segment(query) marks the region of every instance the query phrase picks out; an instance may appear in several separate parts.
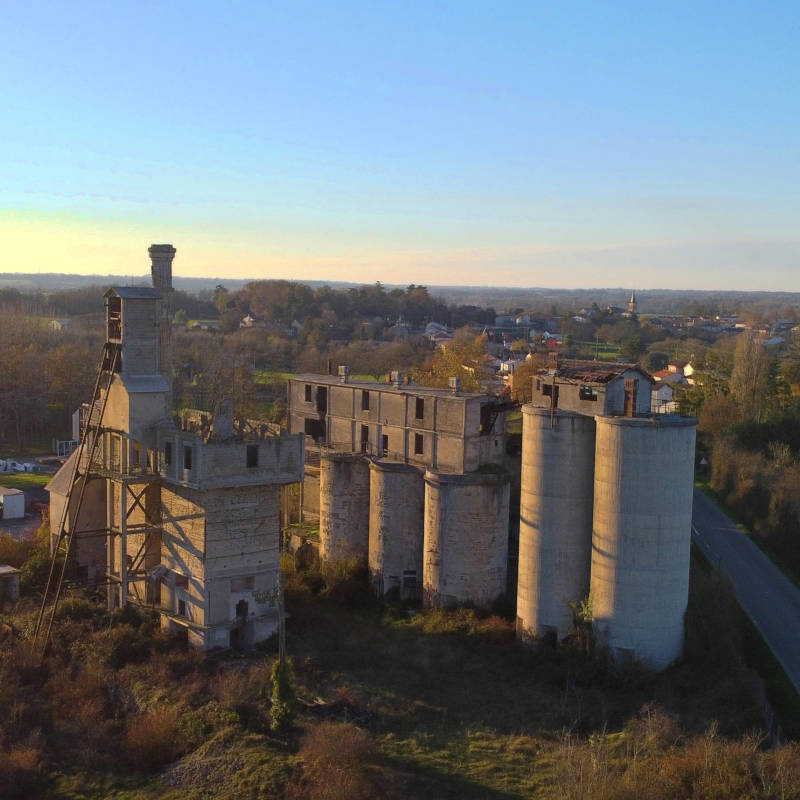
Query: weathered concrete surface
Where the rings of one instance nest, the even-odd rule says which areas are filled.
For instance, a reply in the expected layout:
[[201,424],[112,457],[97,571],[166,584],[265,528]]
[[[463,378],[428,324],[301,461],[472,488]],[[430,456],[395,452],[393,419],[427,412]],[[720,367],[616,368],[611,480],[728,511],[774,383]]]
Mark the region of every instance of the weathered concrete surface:
[[476,473],[461,475],[438,473],[429,470],[425,474],[425,508],[423,594],[425,602],[431,605],[449,606],[470,602],[480,607],[489,607],[506,589],[508,550],[508,523],[510,483],[507,475]]
[[414,467],[389,461],[373,461],[370,465],[369,567],[373,586],[378,596],[395,595],[410,599],[419,597],[422,586],[423,558],[424,506],[425,493],[423,473]]
[[353,558],[367,560],[369,541],[370,493],[370,475],[368,461],[360,455],[327,453],[321,457],[320,474],[320,555],[323,560],[339,560]]
[[798,692],[800,692],[800,591],[758,547],[712,500],[696,489],[694,493],[693,518],[693,538],[713,567],[731,580],[737,601],[762,635]]
[[569,602],[579,602],[588,595],[590,578],[595,450],[595,422],[593,418],[574,413],[559,411],[552,416],[550,410],[527,405],[523,409],[523,429],[517,606],[517,634],[524,639],[555,633],[560,639],[572,629],[573,617]]
[[664,668],[680,656],[683,647],[684,619],[688,596],[695,432],[696,420],[661,415],[656,419],[597,416],[591,580],[591,591],[595,634],[617,659],[632,657],[653,668]]

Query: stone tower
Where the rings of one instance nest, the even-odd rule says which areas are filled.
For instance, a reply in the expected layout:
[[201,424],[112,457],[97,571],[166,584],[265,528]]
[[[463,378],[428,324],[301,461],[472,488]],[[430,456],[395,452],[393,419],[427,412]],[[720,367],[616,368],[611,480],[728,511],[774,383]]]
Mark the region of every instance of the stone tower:
[[151,260],[151,266],[152,286],[159,292],[160,298],[158,317],[158,354],[159,370],[171,388],[172,382],[171,324],[174,311],[173,307],[172,262],[177,250],[170,244],[152,244],[148,250]]

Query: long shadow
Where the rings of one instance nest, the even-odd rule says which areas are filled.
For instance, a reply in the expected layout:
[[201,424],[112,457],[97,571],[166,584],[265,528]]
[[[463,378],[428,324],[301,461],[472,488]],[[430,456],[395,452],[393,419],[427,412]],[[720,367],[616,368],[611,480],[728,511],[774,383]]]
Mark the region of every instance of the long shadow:
[[383,757],[380,761],[405,776],[407,782],[405,788],[410,797],[427,797],[442,800],[448,799],[461,800],[518,800],[530,797],[530,795],[513,793],[493,789],[460,776],[442,773],[432,768],[395,758]]

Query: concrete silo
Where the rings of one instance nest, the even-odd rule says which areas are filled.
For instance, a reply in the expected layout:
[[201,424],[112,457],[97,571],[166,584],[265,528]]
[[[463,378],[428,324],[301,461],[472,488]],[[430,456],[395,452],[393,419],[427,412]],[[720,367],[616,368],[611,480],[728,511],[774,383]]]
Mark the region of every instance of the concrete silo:
[[320,460],[320,557],[324,560],[337,560],[353,558],[367,559],[369,536],[370,479],[368,462],[361,454],[343,453],[324,453]]
[[418,468],[398,462],[380,459],[370,462],[369,560],[370,574],[377,596],[395,594],[407,599],[417,598],[421,594],[423,565],[424,489],[423,473]]
[[632,657],[653,668],[664,668],[681,656],[688,594],[696,419],[661,415],[655,418],[597,417],[591,579],[594,629],[598,642],[608,647],[617,661]]
[[488,607],[506,591],[508,548],[508,526],[510,482],[506,474],[484,473],[449,474],[428,470],[425,474],[425,499],[423,597],[427,604],[447,607],[469,602],[481,607]]
[[524,639],[555,633],[559,639],[568,633],[574,622],[569,602],[580,602],[589,592],[591,555],[595,442],[595,418],[568,411],[558,411],[526,405],[523,409],[523,430],[517,607],[517,635]]

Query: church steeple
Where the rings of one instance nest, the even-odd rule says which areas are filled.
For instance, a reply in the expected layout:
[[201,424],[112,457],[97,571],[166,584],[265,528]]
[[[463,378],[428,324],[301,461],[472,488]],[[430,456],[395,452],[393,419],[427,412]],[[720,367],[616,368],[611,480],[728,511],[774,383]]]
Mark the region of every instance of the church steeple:
[[636,314],[636,304],[635,291],[632,291],[628,306],[628,309],[631,314]]

